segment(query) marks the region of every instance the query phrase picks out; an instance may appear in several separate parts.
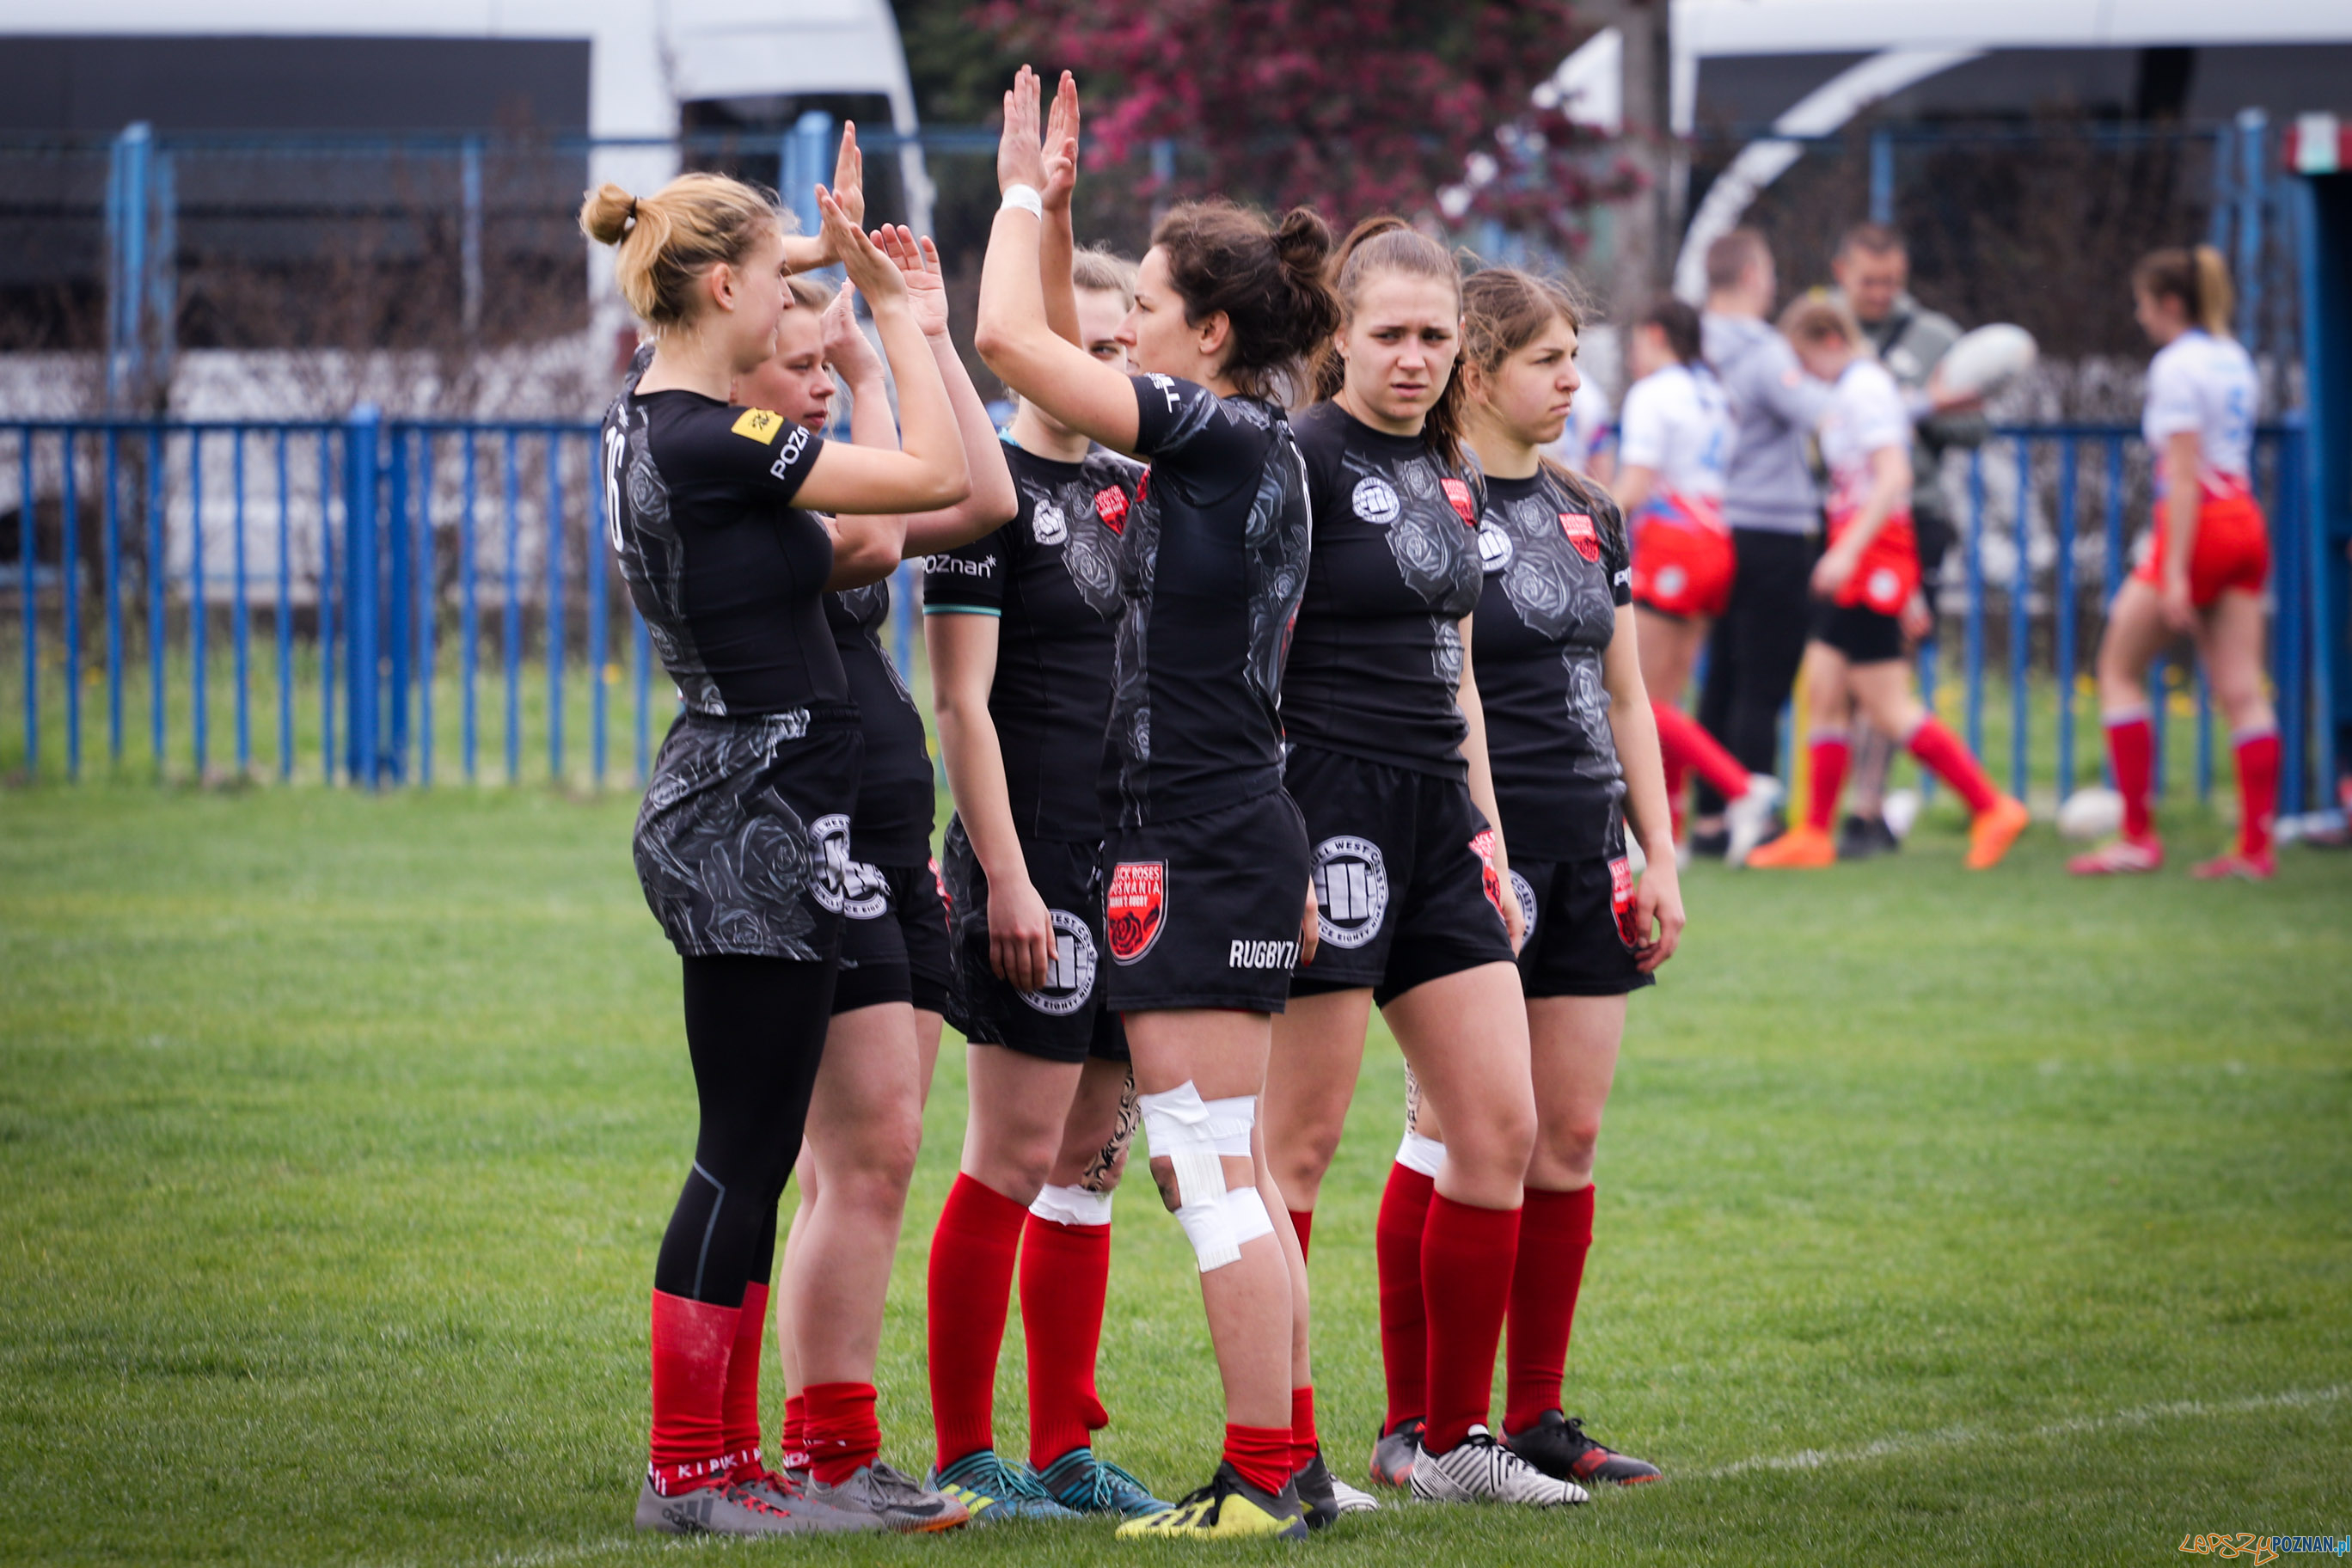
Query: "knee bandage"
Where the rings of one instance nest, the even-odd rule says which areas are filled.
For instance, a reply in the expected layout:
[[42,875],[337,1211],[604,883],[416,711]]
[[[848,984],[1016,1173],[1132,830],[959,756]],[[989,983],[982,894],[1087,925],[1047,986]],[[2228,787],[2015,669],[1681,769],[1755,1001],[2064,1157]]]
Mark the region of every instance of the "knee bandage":
[[1445,1161],[1445,1146],[1443,1142],[1408,1131],[1403,1135],[1394,1163],[1434,1180],[1441,1173]]
[[1190,1080],[1176,1089],[1138,1097],[1150,1156],[1171,1161],[1177,1190],[1176,1217],[1194,1247],[1200,1270],[1206,1273],[1239,1260],[1242,1244],[1272,1233],[1272,1223],[1255,1185],[1228,1191],[1221,1163],[1223,1157],[1248,1158],[1256,1104],[1254,1095],[1204,1100]]
[[1112,1195],[1109,1192],[1096,1193],[1078,1186],[1045,1185],[1029,1207],[1029,1212],[1042,1220],[1074,1226],[1098,1226],[1111,1224]]

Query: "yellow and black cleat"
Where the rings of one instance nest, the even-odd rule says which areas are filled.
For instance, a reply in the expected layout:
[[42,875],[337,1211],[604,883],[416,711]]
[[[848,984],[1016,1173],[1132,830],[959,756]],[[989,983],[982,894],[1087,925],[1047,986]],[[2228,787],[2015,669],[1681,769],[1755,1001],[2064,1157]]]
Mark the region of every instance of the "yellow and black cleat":
[[1204,1540],[1269,1536],[1280,1539],[1304,1540],[1308,1532],[1304,1509],[1293,1485],[1286,1484],[1280,1493],[1269,1493],[1247,1482],[1228,1463],[1221,1462],[1210,1485],[1188,1495],[1169,1510],[1124,1523],[1116,1533],[1122,1538],[1178,1538]]

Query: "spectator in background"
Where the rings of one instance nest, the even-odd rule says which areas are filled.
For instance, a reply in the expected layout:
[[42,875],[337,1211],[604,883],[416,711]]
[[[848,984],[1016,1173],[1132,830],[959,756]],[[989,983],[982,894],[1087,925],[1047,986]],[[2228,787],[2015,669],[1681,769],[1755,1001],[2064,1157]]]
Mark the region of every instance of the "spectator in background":
[[[1832,260],[1832,299],[1844,302],[1903,394],[1914,421],[1912,515],[1920,567],[1920,599],[1905,616],[1906,631],[1932,627],[1940,569],[1958,533],[1939,478],[1944,453],[1980,446],[1990,429],[1983,414],[1974,406],[1937,411],[1930,399],[1929,382],[1937,364],[1963,331],[1950,318],[1922,306],[1908,291],[1908,254],[1901,236],[1881,224],[1864,223],[1847,228]],[[1890,740],[1865,722],[1855,723],[1847,814],[1837,837],[1840,859],[1864,858],[1899,847],[1899,838],[1885,821],[1885,786],[1895,747]]]
[[1606,390],[1592,379],[1585,379],[1576,394],[1559,439],[1542,449],[1544,455],[1605,489],[1614,482],[1617,455],[1616,411]]
[[[1705,356],[1727,396],[1736,425],[1722,509],[1734,542],[1736,566],[1730,601],[1712,634],[1698,719],[1753,775],[1777,773],[1779,718],[1803,655],[1811,610],[1809,587],[1821,523],[1821,498],[1806,458],[1806,441],[1829,403],[1829,388],[1806,376],[1791,348],[1767,319],[1776,300],[1777,279],[1771,254],[1760,233],[1742,227],[1716,239],[1706,254],[1707,297],[1701,322]],[[1721,855],[1727,846],[1722,797],[1702,783],[1690,842],[1694,853]]]

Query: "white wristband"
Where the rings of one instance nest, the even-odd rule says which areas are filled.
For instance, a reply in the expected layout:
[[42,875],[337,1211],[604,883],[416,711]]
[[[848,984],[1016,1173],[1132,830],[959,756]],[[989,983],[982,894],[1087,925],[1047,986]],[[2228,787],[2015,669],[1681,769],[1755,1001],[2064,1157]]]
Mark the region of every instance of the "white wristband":
[[1024,211],[1042,220],[1044,210],[1041,193],[1034,187],[1024,184],[1018,184],[1006,188],[1003,193],[1001,210],[1014,209]]

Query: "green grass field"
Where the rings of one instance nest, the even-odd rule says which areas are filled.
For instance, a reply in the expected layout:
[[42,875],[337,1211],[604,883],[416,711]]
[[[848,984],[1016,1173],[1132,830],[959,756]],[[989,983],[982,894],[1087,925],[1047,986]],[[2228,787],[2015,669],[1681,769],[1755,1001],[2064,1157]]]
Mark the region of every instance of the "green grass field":
[[[1403,1563],[2178,1562],[2184,1534],[2352,1532],[2352,858],[2292,850],[2273,887],[2070,883],[2045,827],[1996,874],[1962,876],[1956,819],[1939,811],[1899,859],[1818,875],[1693,873],[1690,936],[1660,990],[1637,999],[1601,1158],[1600,1233],[1571,1361],[1568,1408],[1672,1478],[1557,1517],[1395,1507],[1295,1549],[1319,1559]],[[0,792],[0,1558],[21,1561],[556,1564],[675,1557],[628,1531],[645,1433],[645,1300],[653,1253],[692,1138],[674,967],[629,872],[630,802],[530,792],[395,794],[97,786]],[[1140,1182],[1122,1200],[1101,1384],[1117,1418],[1101,1448],[1171,1492],[1199,1482],[1213,1459],[1218,1405],[1188,1252]],[[1319,1403],[1334,1463],[1358,1475],[1381,1407],[1370,1227],[1400,1117],[1400,1062],[1380,1036],[1316,1232]],[[921,1264],[961,1137],[961,1052],[943,1060],[892,1300],[880,1380],[888,1453],[910,1469],[927,1463]],[[1005,1526],[950,1539],[714,1549],[736,1559],[1093,1563],[1171,1551],[1113,1545],[1107,1527]],[[999,1442],[1017,1452],[1024,1433],[1017,1325],[1002,1365]],[[2220,827],[2179,810],[2175,847],[2210,853]]]

